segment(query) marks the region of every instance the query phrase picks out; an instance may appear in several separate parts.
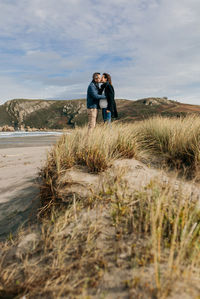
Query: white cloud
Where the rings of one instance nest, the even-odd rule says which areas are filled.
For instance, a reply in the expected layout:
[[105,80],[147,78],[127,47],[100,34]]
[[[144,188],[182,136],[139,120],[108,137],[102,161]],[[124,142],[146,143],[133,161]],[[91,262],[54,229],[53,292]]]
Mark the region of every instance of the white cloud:
[[0,84],[5,86],[0,90],[0,98],[3,100],[24,95],[29,98],[38,97],[64,97],[72,98],[84,96],[92,73],[97,70],[102,72],[106,71],[112,74],[117,97],[135,99],[150,96],[165,96],[190,103],[198,103],[200,88],[200,50],[200,21],[198,13],[200,8],[200,3],[196,0],[148,0],[113,0],[109,1],[79,0],[21,0],[15,1],[1,0],[0,5]]

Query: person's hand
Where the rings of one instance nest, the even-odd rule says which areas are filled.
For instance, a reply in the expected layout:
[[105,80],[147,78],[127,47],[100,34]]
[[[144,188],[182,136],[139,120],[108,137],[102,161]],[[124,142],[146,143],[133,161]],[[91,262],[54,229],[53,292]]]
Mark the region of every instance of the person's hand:
[[111,110],[106,110],[107,113],[111,112],[109,111]]

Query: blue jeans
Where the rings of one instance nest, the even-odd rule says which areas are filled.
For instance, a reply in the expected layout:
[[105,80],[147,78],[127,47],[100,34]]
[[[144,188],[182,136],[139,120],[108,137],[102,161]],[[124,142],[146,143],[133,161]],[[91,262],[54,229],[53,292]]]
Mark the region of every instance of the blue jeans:
[[106,122],[111,123],[111,112],[109,112],[111,111],[107,112],[107,108],[102,108],[102,115],[104,123]]

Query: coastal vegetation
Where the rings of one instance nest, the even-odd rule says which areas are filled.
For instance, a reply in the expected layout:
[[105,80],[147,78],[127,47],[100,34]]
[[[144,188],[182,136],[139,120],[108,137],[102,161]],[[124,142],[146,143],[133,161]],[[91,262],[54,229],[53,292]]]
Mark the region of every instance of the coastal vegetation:
[[[199,195],[192,186],[190,191],[187,185],[199,187],[200,145],[200,117],[192,115],[178,118],[156,117],[133,123],[112,123],[112,127],[100,124],[89,136],[86,127],[76,129],[67,135],[63,135],[49,153],[45,165],[40,172],[41,207],[38,213],[38,223],[28,228],[22,228],[14,239],[11,234],[7,241],[1,244],[0,283],[0,297],[5,298],[19,298],[24,295],[28,298],[105,298],[127,297],[132,298],[172,298],[188,296],[197,299],[200,292],[200,216]],[[133,185],[135,172],[127,166],[133,158],[141,161],[138,167],[161,169],[169,176],[175,173],[175,179],[163,180],[160,174],[141,186]],[[36,237],[29,243],[28,248],[23,248],[21,241],[34,232]],[[76,175],[77,181],[72,193],[70,175],[82,174],[81,178]],[[84,186],[83,181],[88,177],[94,182]],[[114,164],[119,160],[122,164]]]
[[69,135],[64,135],[59,141],[50,154],[45,171],[48,177],[50,172],[53,177],[58,177],[60,172],[74,165],[85,165],[90,172],[100,172],[112,165],[113,160],[121,158],[135,158],[150,161],[155,160],[160,163],[160,167],[171,167],[179,172],[183,172],[190,177],[194,177],[198,176],[200,161],[200,117],[193,115],[188,117],[178,118],[172,118],[156,117],[131,124],[112,124],[112,130],[109,126],[99,125],[89,137],[88,132],[86,127],[74,131]]

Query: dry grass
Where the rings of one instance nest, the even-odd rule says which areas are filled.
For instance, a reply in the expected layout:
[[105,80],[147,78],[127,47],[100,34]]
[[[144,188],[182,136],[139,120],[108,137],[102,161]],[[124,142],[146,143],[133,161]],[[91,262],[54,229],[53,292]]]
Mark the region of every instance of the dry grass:
[[155,155],[162,156],[165,161],[168,165],[173,166],[178,169],[184,169],[194,170],[198,169],[200,158],[200,117],[196,116],[189,116],[184,118],[168,118],[156,117],[145,121],[132,124],[112,124],[112,127],[99,125],[88,137],[87,128],[79,129],[75,130],[71,135],[63,136],[54,149],[49,158],[49,166],[54,168],[57,173],[76,164],[87,166],[90,172],[99,172],[103,171],[111,165],[114,159],[125,158],[136,158],[143,153],[144,149],[149,156]]
[[182,171],[184,173],[190,178],[196,175],[199,170],[200,158],[200,117],[192,115],[185,118],[174,119],[157,117],[144,121],[141,125],[139,129],[140,133],[140,137],[138,141],[147,151],[150,155],[154,155],[158,157],[162,157],[164,161],[167,165]]
[[87,166],[89,172],[96,173],[104,171],[111,166],[114,160],[122,158],[146,158],[151,162],[152,159],[159,159],[161,167],[169,167],[177,170],[188,178],[194,178],[199,179],[200,153],[200,117],[194,116],[176,119],[156,117],[145,121],[132,124],[112,124],[112,127],[100,125],[88,136],[87,128],[77,129],[70,135],[63,136],[49,155],[46,165],[42,172],[43,185],[41,190],[43,205],[58,199],[57,184],[57,180],[66,170],[75,165],[83,165]]
[[73,134],[63,136],[49,155],[46,165],[41,174],[43,179],[43,185],[41,188],[42,200],[44,205],[50,201],[54,201],[58,198],[57,193],[57,182],[66,170],[75,165],[82,165],[87,166],[89,172],[96,173],[104,171],[111,166],[113,161],[120,158],[137,158],[138,154],[138,146],[136,142],[136,133],[132,126],[128,125],[118,125],[112,124],[112,128],[106,125],[98,126],[88,137],[88,132],[87,128],[79,129],[75,130]]
[[[2,255],[0,267],[0,298],[11,298],[24,295],[29,298],[105,298],[109,294],[113,299],[119,293],[132,298],[167,298],[173,290],[177,283],[181,283],[180,290],[187,285],[190,294],[192,294],[193,283],[196,279],[195,287],[199,290],[200,274],[200,250],[199,246],[200,228],[200,213],[197,200],[183,195],[181,189],[175,191],[170,185],[153,181],[141,191],[130,192],[125,181],[118,174],[105,182],[101,193],[83,202],[79,201],[72,202],[67,209],[60,211],[53,210],[49,219],[43,219],[41,226],[40,240],[31,251],[17,258],[9,259],[11,248],[17,248],[18,240],[10,240],[1,247]],[[28,232],[24,230],[19,237],[20,240]]]
[[[129,258],[137,276],[132,278],[128,283],[130,292],[138,296],[142,289],[148,294],[146,298],[165,298],[169,295],[177,281],[186,280],[200,279],[200,249],[199,245],[200,233],[200,212],[198,199],[192,199],[191,194],[187,197],[183,195],[181,189],[175,191],[173,186],[157,181],[153,181],[141,191],[130,194],[125,185],[118,185],[118,190],[113,193],[112,200],[112,215],[118,234],[118,238],[131,247]],[[144,268],[148,273],[148,266],[154,277],[150,276],[147,278],[139,274],[144,272]],[[145,297],[135,297],[139,299]],[[154,266],[153,272],[151,266]]]
[[[102,172],[111,166],[115,159],[126,158],[157,157],[162,155],[162,161],[171,166],[189,173],[198,174],[199,158],[200,118],[189,117],[184,119],[166,119],[156,118],[135,124],[125,125],[99,126],[88,137],[87,128],[75,130],[71,135],[63,136],[50,153],[45,167],[41,170],[42,183],[41,190],[42,212],[48,211],[48,217],[41,217],[39,241],[33,247],[31,251],[16,257],[15,252],[20,241],[29,232],[23,229],[17,238],[9,240],[1,244],[0,281],[0,298],[19,298],[24,295],[28,298],[104,298],[108,295],[112,298],[116,298],[116,294],[127,296],[131,298],[168,298],[179,285],[179,292],[197,295],[200,291],[199,287],[200,277],[200,217],[199,200],[190,194],[186,196],[181,189],[159,181],[152,181],[142,190],[130,191],[121,171],[112,176],[107,177],[103,184],[101,191],[83,201],[78,200],[73,196],[66,205],[60,205],[59,188],[58,182],[68,169],[75,165],[85,165],[89,172],[97,173]],[[183,290],[183,286],[187,286],[187,290]]]
[[[31,253],[23,255],[19,258],[13,258],[12,263],[9,259],[9,251],[6,250],[10,245],[4,245],[2,261],[0,267],[0,298],[13,298],[20,295],[27,294],[27,298],[60,298],[64,296],[72,298],[84,291],[85,288],[95,286],[101,274],[100,270],[104,267],[104,263],[100,254],[95,248],[95,239],[98,233],[95,227],[90,221],[86,221],[79,226],[76,221],[73,208],[69,208],[64,215],[60,216],[53,212],[51,215],[51,220],[43,222],[41,229],[40,242]],[[17,242],[13,242],[13,246],[17,245]],[[25,230],[24,234],[28,234]]]

